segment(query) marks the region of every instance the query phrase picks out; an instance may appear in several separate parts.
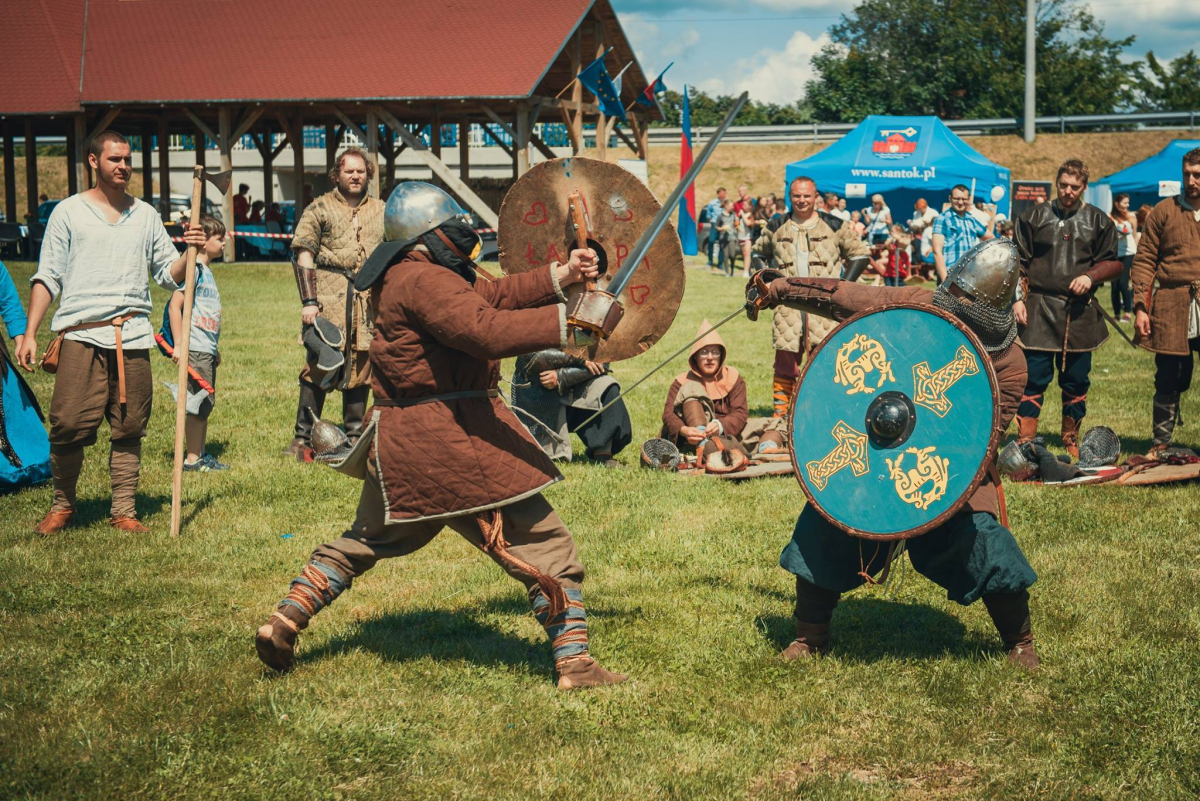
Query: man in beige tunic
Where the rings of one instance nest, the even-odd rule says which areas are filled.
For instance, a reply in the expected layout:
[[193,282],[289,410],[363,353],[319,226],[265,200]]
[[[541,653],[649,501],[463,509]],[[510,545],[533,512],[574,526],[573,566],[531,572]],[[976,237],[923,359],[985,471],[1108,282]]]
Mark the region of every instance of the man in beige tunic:
[[[840,277],[860,274],[870,261],[870,247],[855,235],[852,227],[841,220],[818,210],[819,195],[814,181],[807,177],[797,177],[790,185],[791,216],[777,228],[764,231],[755,245],[757,251],[786,277]],[[774,417],[784,417],[799,373],[803,354],[810,352],[834,327],[836,323],[779,305],[774,312],[772,331],[775,354],[773,389]],[[843,273],[843,261],[851,262]]]
[[[320,417],[328,390],[337,389],[343,392],[343,426],[352,443],[361,433],[370,387],[368,351],[373,333],[373,318],[369,293],[356,293],[352,284],[359,269],[383,238],[383,202],[366,194],[376,166],[358,148],[349,148],[341,154],[329,176],[336,188],[320,196],[305,209],[297,225],[291,247],[294,254],[293,266],[302,305],[302,337],[306,343],[314,340],[317,333],[330,349],[342,352],[333,370],[311,348],[299,378],[300,393],[293,440],[283,453],[304,462],[312,461],[311,438],[312,421],[307,408]],[[328,341],[334,327],[341,336],[341,343]],[[328,322],[318,326],[318,317]]]

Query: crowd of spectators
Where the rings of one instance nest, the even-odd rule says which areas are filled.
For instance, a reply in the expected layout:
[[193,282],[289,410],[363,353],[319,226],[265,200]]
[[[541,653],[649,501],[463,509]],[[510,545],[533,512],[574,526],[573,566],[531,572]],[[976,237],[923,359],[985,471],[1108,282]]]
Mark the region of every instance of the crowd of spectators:
[[[980,241],[994,237],[1013,238],[1013,223],[995,205],[972,199],[969,187],[957,184],[943,200],[918,198],[909,217],[894,213],[880,193],[870,197],[869,204],[858,208],[849,207],[847,199],[829,191],[820,196],[819,210],[827,218],[849,226],[856,236],[871,246],[871,263],[877,282],[896,286],[910,279],[940,281],[951,266]],[[717,188],[716,195],[700,211],[699,220],[702,245],[709,268],[730,277],[740,274],[745,276],[761,265],[752,249],[759,236],[789,215],[786,200],[770,194],[755,197],[744,184],[733,198],[725,187]],[[1136,245],[1139,220],[1150,207],[1130,213],[1128,195],[1115,196],[1112,216],[1122,234],[1122,258],[1131,264]],[[1113,283],[1113,304],[1118,316],[1127,316],[1132,312],[1127,266],[1122,280]]]

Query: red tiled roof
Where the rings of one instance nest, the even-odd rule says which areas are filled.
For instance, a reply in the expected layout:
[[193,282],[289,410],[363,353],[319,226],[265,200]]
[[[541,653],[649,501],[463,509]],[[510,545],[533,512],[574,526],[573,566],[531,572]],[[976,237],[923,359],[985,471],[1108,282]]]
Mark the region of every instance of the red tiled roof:
[[5,76],[0,88],[0,114],[42,114],[79,111],[79,72],[85,0],[27,0],[6,4],[4,11],[6,34],[4,43],[0,50],[0,75]]
[[0,113],[25,114],[77,110],[83,104],[122,103],[520,97],[528,97],[595,0],[361,0],[351,6],[309,0],[88,0],[82,98],[79,92],[79,59],[84,33],[84,0],[36,0],[11,4],[6,13],[7,30],[23,32],[0,48]]

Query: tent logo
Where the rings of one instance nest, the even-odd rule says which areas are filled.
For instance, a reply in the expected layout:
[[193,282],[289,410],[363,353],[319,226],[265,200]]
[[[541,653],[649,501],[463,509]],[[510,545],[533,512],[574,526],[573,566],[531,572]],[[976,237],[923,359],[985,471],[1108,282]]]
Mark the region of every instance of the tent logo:
[[902,159],[911,156],[916,150],[919,131],[911,126],[904,129],[878,129],[872,144],[872,152],[876,157],[886,159]]

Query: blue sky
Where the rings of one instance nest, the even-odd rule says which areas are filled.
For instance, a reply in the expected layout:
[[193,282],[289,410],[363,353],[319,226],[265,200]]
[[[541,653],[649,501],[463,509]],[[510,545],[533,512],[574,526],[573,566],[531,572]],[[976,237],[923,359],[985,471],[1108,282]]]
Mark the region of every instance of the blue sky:
[[[686,82],[707,91],[728,94],[748,89],[754,99],[788,104],[802,97],[804,84],[812,74],[809,60],[827,40],[827,29],[857,4],[851,0],[612,0],[622,25],[631,40],[642,65],[651,76],[671,61],[675,62],[665,81],[674,90]],[[1106,34],[1115,39],[1134,34],[1138,37],[1126,55],[1129,60],[1140,59],[1150,49],[1161,59],[1171,59],[1191,49],[1200,50],[1200,0],[1097,0],[1085,3],[1105,25]]]

